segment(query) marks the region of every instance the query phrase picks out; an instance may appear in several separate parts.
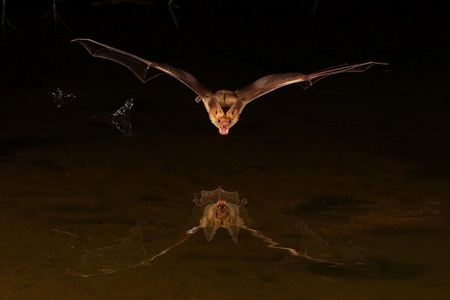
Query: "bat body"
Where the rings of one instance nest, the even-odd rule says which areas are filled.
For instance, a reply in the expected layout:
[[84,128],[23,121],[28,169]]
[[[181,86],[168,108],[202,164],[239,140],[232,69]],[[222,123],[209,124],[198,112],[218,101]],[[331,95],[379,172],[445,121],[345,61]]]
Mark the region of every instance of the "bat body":
[[[387,63],[374,61],[352,64],[348,64],[337,66],[309,74],[295,73],[272,74],[261,78],[244,88],[235,91],[225,90],[220,90],[214,93],[202,84],[192,75],[185,71],[163,63],[153,62],[144,59],[129,53],[97,42],[89,39],[79,39],[72,40],[82,44],[92,56],[111,60],[123,65],[128,68],[144,83],[162,74],[167,74],[177,79],[187,86],[197,94],[196,101],[202,101],[209,115],[211,122],[219,129],[219,133],[223,135],[228,134],[229,130],[238,120],[245,106],[250,102],[268,93],[284,86],[296,83],[305,89],[321,79],[333,74],[353,72],[363,72],[372,66],[377,64],[382,65],[387,65]],[[229,108],[225,112],[224,108]]]

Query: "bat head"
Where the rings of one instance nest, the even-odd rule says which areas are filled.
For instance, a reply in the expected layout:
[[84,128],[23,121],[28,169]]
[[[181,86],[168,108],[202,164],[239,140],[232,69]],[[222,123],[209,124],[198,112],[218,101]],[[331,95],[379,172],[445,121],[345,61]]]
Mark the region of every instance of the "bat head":
[[227,218],[229,214],[228,211],[227,204],[225,200],[218,200],[215,211],[214,216],[215,218],[219,220],[223,220]]
[[239,117],[240,111],[235,109],[233,105],[225,114],[224,114],[222,110],[221,109],[221,114],[219,114],[213,117],[210,113],[211,122],[219,129],[219,133],[222,135],[227,135],[229,131],[229,130],[239,119]]
[[227,135],[229,130],[229,129],[232,125],[231,119],[225,114],[222,108],[218,102],[213,98],[208,103],[208,105],[204,105],[208,108],[209,117],[212,123],[219,129],[219,133],[222,135]]
[[230,119],[228,117],[224,116],[215,121],[219,124],[215,125],[219,128],[219,133],[222,135],[227,135],[232,125],[232,123]]
[[[205,105],[208,111],[211,122],[218,128],[221,135],[227,135],[230,129],[238,120],[241,112],[244,106],[245,106],[243,102],[235,97],[234,93],[226,90],[222,90],[213,95],[210,99]],[[227,107],[231,107],[224,113],[222,106]],[[222,96],[221,98],[216,95],[217,94]]]

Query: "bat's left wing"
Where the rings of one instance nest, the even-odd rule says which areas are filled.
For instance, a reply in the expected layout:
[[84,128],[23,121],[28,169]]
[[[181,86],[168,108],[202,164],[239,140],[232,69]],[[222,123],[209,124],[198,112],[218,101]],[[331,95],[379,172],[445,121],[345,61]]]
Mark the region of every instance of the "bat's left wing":
[[243,101],[246,104],[251,101],[268,93],[284,86],[296,83],[303,87],[305,89],[321,79],[334,74],[354,72],[363,72],[372,66],[377,64],[382,65],[388,65],[388,63],[371,61],[362,63],[348,64],[341,65],[315,72],[311,74],[294,73],[276,74],[266,76],[261,78],[244,88],[236,91],[237,97]]
[[107,59],[118,63],[128,68],[144,83],[162,74],[167,74],[179,80],[195,92],[199,96],[204,99],[209,97],[211,95],[211,91],[202,84],[191,74],[183,70],[163,63],[153,62],[144,59],[132,54],[89,39],[78,38],[71,41],[76,41],[83,45],[92,56]]

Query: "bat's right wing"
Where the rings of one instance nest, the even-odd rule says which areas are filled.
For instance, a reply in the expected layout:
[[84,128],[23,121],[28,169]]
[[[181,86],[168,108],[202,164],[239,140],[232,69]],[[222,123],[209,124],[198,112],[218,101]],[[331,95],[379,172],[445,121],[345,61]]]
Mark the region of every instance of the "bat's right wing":
[[163,63],[153,62],[144,59],[132,54],[89,39],[78,38],[73,40],[83,45],[92,56],[107,59],[118,63],[128,68],[144,83],[164,73],[169,75],[177,79],[193,90],[196,94],[202,98],[207,98],[211,96],[211,91],[202,84],[191,74],[185,71]]
[[237,96],[246,104],[251,101],[279,88],[292,84],[297,83],[305,89],[321,79],[334,74],[354,72],[363,72],[372,66],[377,64],[384,65],[388,65],[388,63],[371,61],[372,62],[367,62],[341,65],[318,71],[311,74],[295,73],[273,74],[261,78],[246,87],[236,91]]

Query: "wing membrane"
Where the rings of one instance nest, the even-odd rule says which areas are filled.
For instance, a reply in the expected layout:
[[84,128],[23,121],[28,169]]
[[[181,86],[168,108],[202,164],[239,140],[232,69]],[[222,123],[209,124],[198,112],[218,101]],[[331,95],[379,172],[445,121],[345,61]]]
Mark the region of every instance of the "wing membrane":
[[180,81],[191,89],[199,96],[203,98],[211,95],[211,91],[202,84],[191,74],[185,71],[163,63],[152,62],[144,59],[132,54],[89,39],[75,39],[72,41],[80,42],[92,56],[107,59],[118,63],[128,68],[144,83],[164,73],[173,77]]
[[378,64],[383,65],[387,65],[387,63],[381,62],[368,62],[352,64],[346,64],[333,67],[318,71],[308,75],[306,74],[296,73],[273,74],[261,78],[244,88],[236,91],[237,96],[245,103],[247,103],[272,91],[285,86],[296,83],[303,87],[305,89],[309,87],[318,81],[326,77],[334,74],[354,72],[363,72],[372,66]]

